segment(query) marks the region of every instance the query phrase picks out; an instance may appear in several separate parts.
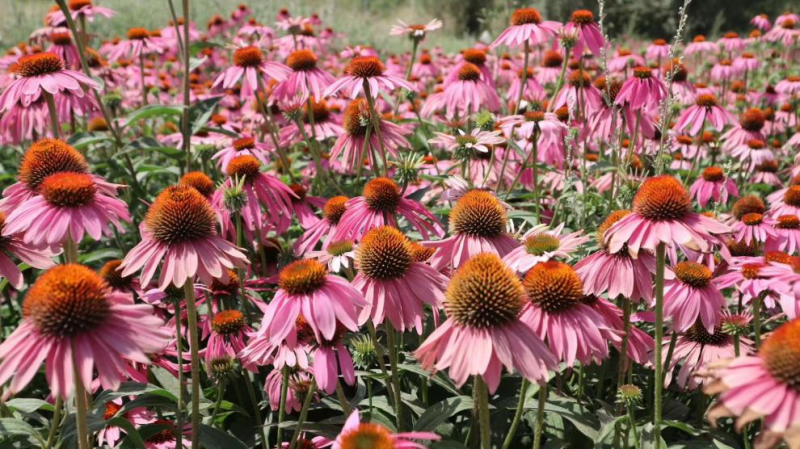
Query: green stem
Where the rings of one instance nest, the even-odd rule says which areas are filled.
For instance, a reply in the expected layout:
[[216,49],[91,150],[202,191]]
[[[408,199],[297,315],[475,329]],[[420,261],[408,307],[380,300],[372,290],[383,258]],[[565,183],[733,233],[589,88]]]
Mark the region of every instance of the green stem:
[[78,252],[77,245],[72,239],[69,235],[67,239],[64,246],[64,255],[66,263],[73,264],[78,262]]
[[43,94],[45,98],[49,113],[50,120],[51,124],[51,132],[53,133],[53,137],[57,139],[61,139],[60,130],[60,126],[56,107],[53,95],[43,90]]
[[378,138],[379,144],[379,148],[383,166],[383,176],[388,176],[388,162],[383,138],[380,126],[381,119],[378,115],[371,92],[369,84],[365,78],[363,85],[364,92],[368,103],[370,116],[372,122],[372,126]]
[[[141,85],[141,92],[142,106],[147,106],[147,90],[145,82],[145,73],[144,56],[144,52],[142,51],[139,56],[140,81]],[[184,134],[184,138],[186,137]]]
[[283,429],[281,425],[285,419],[286,413],[285,409],[288,391],[289,376],[290,374],[289,367],[285,365],[282,370],[282,378],[280,402],[278,416],[277,439],[277,447],[282,447],[283,439]]
[[527,379],[523,378],[520,385],[518,405],[510,428],[502,446],[502,449],[509,449],[514,437],[515,436],[523,414],[527,390],[530,382]]
[[337,397],[345,417],[349,416],[351,411],[349,403],[345,395],[340,381],[337,379],[336,387],[336,391]]
[[487,385],[481,376],[475,376],[474,381],[474,387],[476,391],[476,396],[478,400],[478,406],[480,429],[480,433],[481,449],[491,449],[491,437],[490,416],[488,394],[488,387]]
[[[186,172],[191,171],[191,146],[190,142],[191,134],[191,127],[189,121],[189,110],[191,105],[190,96],[190,56],[189,52],[190,40],[190,33],[189,27],[190,21],[189,0],[182,0],[182,12],[184,20],[183,29],[183,71],[183,106],[182,117],[183,147],[186,157]],[[193,430],[193,436],[197,431]],[[146,91],[144,94],[146,101]]]
[[63,399],[58,395],[54,407],[54,415],[52,420],[50,429],[45,447],[45,449],[51,449],[55,440],[56,435],[57,435],[60,423],[61,412],[63,407]]
[[761,340],[761,295],[760,295],[753,299],[753,312],[754,334],[754,342],[756,349],[760,346]]
[[[627,413],[629,424],[634,440],[634,445],[635,449],[640,449],[640,443],[638,434],[636,426],[636,422],[632,405],[628,404],[626,407],[627,409]],[[661,440],[657,437],[659,442]]]
[[542,445],[542,439],[544,427],[545,408],[547,395],[547,383],[540,386],[538,401],[538,404],[536,420],[536,426],[534,436],[533,449],[541,449]]
[[385,385],[390,399],[393,403],[394,399],[393,387],[391,380],[385,366],[385,357],[383,349],[378,340],[376,330],[371,320],[367,320],[367,324],[369,333],[372,340],[378,364],[384,378]]
[[[200,392],[201,390],[200,373],[199,340],[198,335],[197,314],[194,290],[194,284],[191,279],[187,279],[184,285],[186,307],[187,311],[191,358],[191,399],[192,409],[191,414],[192,430],[191,439],[192,447],[198,447],[200,416]],[[178,429],[179,434],[182,429]]]
[[303,403],[299,417],[288,449],[295,449],[304,423],[307,417],[309,407],[317,387],[316,379],[312,379],[312,381]]
[[226,381],[224,377],[218,381],[217,396],[214,406],[212,414],[210,420],[210,424],[213,425],[214,421],[218,414],[220,407],[224,394]]
[[[528,39],[524,43],[524,60],[522,72],[520,89],[518,95],[516,103],[514,107],[514,116],[518,113],[523,96],[523,93],[526,86],[527,80],[527,73],[528,69],[530,48]],[[562,68],[562,76],[564,72]]]
[[78,445],[79,449],[89,449],[91,446],[89,442],[89,434],[87,422],[87,412],[88,406],[86,398],[86,391],[81,374],[78,369],[78,364],[76,359],[74,347],[73,348],[73,362],[75,389],[76,425],[77,429]]
[[663,327],[664,276],[665,270],[665,243],[659,243],[656,250],[656,268],[655,291],[656,300],[655,311],[656,318],[655,327],[655,354],[654,361],[655,365],[654,382],[654,412],[653,417],[655,448],[659,449],[661,440],[660,434],[662,411],[663,374],[662,355]]
[[[503,200],[507,200],[511,193],[515,187],[524,171],[527,166],[535,156],[534,156],[537,152],[538,127],[536,127],[531,137],[532,141],[532,150],[527,156],[523,163],[522,167],[518,171],[516,175],[508,189]],[[535,184],[536,180],[535,179],[536,174],[535,171],[536,160],[533,160],[534,168],[534,195],[537,191]],[[536,206],[537,215],[538,213],[538,203]],[[508,149],[505,151],[513,151]]]
[[256,397],[254,388],[253,387],[254,380],[242,367],[242,374],[246,381],[244,382],[246,386],[249,398],[253,407],[254,418],[256,421],[262,441],[262,447],[268,448],[269,444],[265,433],[264,422],[262,418],[259,402]]
[[395,330],[390,322],[387,320],[386,324],[387,344],[389,353],[391,374],[391,379],[394,390],[394,408],[396,416],[396,421],[399,432],[403,430],[402,405],[400,380],[397,365],[398,354],[397,353],[397,347],[395,337]]
[[[239,278],[241,301],[243,305],[248,324],[252,324],[253,320],[252,312],[250,307],[249,300],[246,294],[245,285],[245,270],[242,268],[237,268],[237,274]],[[243,248],[244,242],[244,235],[242,227],[242,216],[241,211],[236,211],[235,215],[236,237],[236,243],[239,248]],[[209,304],[209,309],[212,307]]]
[[[178,375],[178,384],[179,388],[176,415],[176,425],[177,429],[183,429],[185,404],[184,400],[185,394],[185,376],[183,368],[183,346],[181,324],[182,318],[178,300],[175,303],[176,342]],[[176,434],[176,448],[183,448],[182,442],[183,432],[177,430]]]
[[570,48],[565,48],[565,56],[559,76],[555,89],[553,93],[553,97],[549,103],[548,106],[547,112],[552,112],[555,102],[555,98],[562,87],[564,82],[566,70],[570,59]]
[[[670,342],[665,360],[664,361],[664,365],[668,370],[670,366],[672,357],[673,355],[677,340],[677,332],[673,331],[670,340]],[[668,372],[664,372],[664,378],[661,379],[662,383],[663,383]]]

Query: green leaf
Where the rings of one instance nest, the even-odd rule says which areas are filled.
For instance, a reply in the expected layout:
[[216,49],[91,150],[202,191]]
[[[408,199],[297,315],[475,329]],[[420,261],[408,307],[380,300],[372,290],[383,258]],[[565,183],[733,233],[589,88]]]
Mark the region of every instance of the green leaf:
[[667,420],[663,420],[662,423],[665,426],[673,427],[687,433],[692,436],[698,436],[699,434],[697,430],[692,426],[684,422],[675,421]]
[[212,42],[198,41],[200,42],[194,42],[190,43],[189,47],[189,51],[190,57],[196,56],[199,52],[207,48],[218,48],[222,45]]
[[206,55],[201,58],[193,58],[195,57],[190,58],[190,66],[189,71],[191,72],[193,71],[202,65],[207,59]]
[[203,447],[210,449],[247,449],[247,446],[241,441],[235,437],[225,432],[203,424],[199,424],[199,440]]
[[0,418],[0,436],[32,436],[43,444],[42,437],[32,426],[22,420],[11,418]]
[[147,105],[135,111],[128,115],[121,125],[122,128],[126,127],[130,124],[138,121],[153,117],[166,116],[179,116],[182,114],[183,106],[177,106]]
[[417,365],[403,364],[397,364],[398,368],[428,378],[434,383],[444,388],[452,394],[460,396],[461,394],[454,384],[450,379],[445,377],[440,373],[432,374]]
[[457,397],[449,398],[435,404],[426,410],[419,418],[414,426],[414,431],[432,431],[441,424],[447,420],[452,416],[460,412],[473,409],[473,401],[471,397],[467,396],[459,396]]
[[125,439],[131,443],[135,447],[140,449],[144,449],[145,447],[144,441],[135,427],[132,423],[123,417],[119,416],[111,419],[107,422],[108,426],[115,426],[124,429],[127,435]]
[[41,409],[52,412],[54,409],[53,405],[43,400],[32,398],[15,398],[6,402],[6,405],[10,408],[25,413],[31,413]]
[[80,132],[71,136],[67,141],[70,145],[79,150],[85,149],[87,147],[94,144],[105,142],[112,140],[106,135],[96,135],[84,132]]
[[192,134],[196,133],[208,123],[213,112],[224,96],[217,96],[196,102],[189,108],[189,121],[192,125]]
[[122,254],[120,250],[116,248],[104,248],[85,254],[79,255],[79,261],[84,264],[90,264],[94,262],[109,259],[118,259],[122,257]]

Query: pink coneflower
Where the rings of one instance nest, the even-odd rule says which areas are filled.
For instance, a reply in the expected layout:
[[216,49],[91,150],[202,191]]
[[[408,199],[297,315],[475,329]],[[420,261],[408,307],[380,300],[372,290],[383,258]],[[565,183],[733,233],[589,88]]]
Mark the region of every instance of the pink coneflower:
[[5,88],[0,97],[0,112],[9,111],[18,104],[23,107],[27,107],[41,97],[43,93],[51,95],[57,95],[63,92],[68,92],[76,97],[81,98],[85,95],[85,90],[90,89],[100,90],[100,85],[90,78],[81,73],[71,70],[65,69],[63,60],[53,53],[43,52],[20,57],[14,65],[14,74],[19,77]]
[[0,385],[12,378],[8,391],[13,394],[21,390],[30,382],[42,363],[46,364],[45,373],[53,396],[67,398],[71,396],[75,382],[80,381],[87,389],[92,383],[92,376],[96,368],[102,388],[116,390],[129,369],[122,359],[148,364],[150,360],[147,354],[160,352],[166,345],[170,335],[160,319],[152,315],[152,306],[134,304],[130,295],[112,291],[101,277],[85,266],[70,264],[55,267],[41,275],[29,290],[23,304],[23,322],[0,346]]
[[317,67],[318,58],[311,50],[305,49],[301,49],[290,53],[286,60],[286,64],[291,71],[285,81],[279,84],[273,91],[273,96],[279,100],[299,96],[304,101],[313,95],[314,98],[322,98],[322,91],[336,81],[334,77],[325,71]]
[[121,232],[125,231],[120,221],[130,222],[131,219],[125,202],[98,188],[90,174],[71,172],[62,172],[53,174],[43,179],[39,187],[40,195],[25,200],[8,215],[6,225],[2,232],[5,237],[21,233],[24,242],[36,246],[58,246],[70,239],[74,242],[80,242],[87,233],[95,240],[100,240],[103,235],[109,236],[113,233],[110,223]]
[[800,217],[800,185],[793,185],[784,191],[783,195],[774,200],[770,205],[769,211],[771,216],[793,215],[799,217]]
[[289,188],[293,193],[291,200],[291,208],[298,221],[303,229],[307,229],[314,225],[319,219],[315,214],[312,208],[317,209],[323,208],[327,201],[323,198],[309,195],[306,187],[300,184],[290,184]]
[[704,252],[709,251],[711,242],[716,241],[714,234],[724,234],[730,232],[730,228],[709,217],[692,212],[691,198],[679,181],[669,176],[659,176],[646,179],[633,199],[633,213],[623,218],[606,231],[605,238],[611,253],[617,253],[627,244],[629,253],[635,257],[641,249],[654,251],[660,242],[670,247],[676,244],[692,249],[698,249]]
[[[678,384],[680,388],[693,390],[703,385],[705,379],[697,377],[697,373],[703,370],[710,364],[722,360],[730,359],[736,356],[736,350],[733,336],[723,330],[723,326],[717,326],[713,333],[709,333],[700,321],[698,321],[677,338],[672,357],[665,366],[666,371],[665,386],[671,383],[673,376],[673,372],[677,366],[681,365],[678,375]],[[740,336],[739,345],[739,350],[742,355],[750,354],[753,350],[752,341]],[[668,351],[662,351],[664,362],[667,363],[666,356]],[[665,350],[671,343],[665,342]]]
[[137,28],[130,28],[127,32],[127,39],[119,41],[108,54],[108,58],[115,61],[127,56],[139,58],[152,53],[163,53],[166,48],[166,44],[162,38],[153,34],[145,28],[135,27]]
[[777,188],[783,187],[783,182],[777,174],[778,170],[778,162],[774,160],[766,160],[755,167],[755,174],[751,177],[750,182],[756,184],[765,184]]
[[410,25],[401,20],[398,20],[397,24],[392,26],[389,33],[390,35],[397,36],[408,35],[409,39],[419,41],[423,40],[428,32],[436,30],[442,27],[443,25],[442,21],[438,19],[434,19],[425,25]]
[[322,219],[308,227],[301,237],[295,242],[294,249],[296,254],[302,255],[316,247],[317,243],[331,235],[335,232],[335,228],[345,211],[348,198],[344,196],[336,196],[331,198],[323,205],[322,209],[323,215]]
[[664,317],[672,317],[673,329],[678,332],[685,332],[699,319],[709,333],[713,333],[716,326],[720,324],[723,309],[726,303],[716,284],[712,282],[712,274],[708,267],[694,262],[679,262],[673,270],[669,270],[665,273],[664,296]]
[[637,67],[645,65],[645,60],[639,54],[633,54],[629,49],[618,49],[613,56],[608,62],[608,70],[614,72],[627,72],[628,67]]
[[[115,16],[115,11],[105,7],[93,5],[91,0],[70,0],[68,3],[68,9],[73,20],[84,19],[89,22],[93,22],[96,15],[108,18]],[[64,13],[60,9],[48,15],[48,23],[54,27],[66,22]]]
[[605,44],[604,38],[598,24],[595,22],[593,13],[588,10],[577,10],[572,12],[571,19],[564,27],[565,31],[577,30],[578,38],[573,49],[576,55],[582,55],[585,47],[589,49],[593,55],[598,56],[601,54],[601,49]]
[[[302,400],[309,391],[312,373],[304,368],[291,373],[290,372],[289,383],[286,396],[286,404],[285,409],[286,413],[299,412],[302,407]],[[270,408],[274,411],[278,411],[280,407],[280,402],[282,387],[282,372],[278,368],[270,371],[265,380],[264,390],[269,398],[270,404]],[[313,401],[319,401],[318,395],[315,391]]]
[[555,357],[570,367],[577,360],[584,364],[588,364],[594,361],[598,362],[608,356],[608,346],[606,338],[612,335],[618,339],[605,324],[605,320],[592,308],[583,303],[583,286],[579,277],[569,265],[556,261],[538,263],[528,272],[523,281],[523,285],[530,302],[519,319],[531,326],[541,339],[545,340]]
[[796,387],[798,370],[797,361],[800,357],[800,321],[794,320],[781,326],[765,341],[756,355],[739,357],[713,364],[706,374],[709,378],[704,389],[705,394],[720,394],[717,404],[708,413],[708,419],[714,426],[719,418],[733,416],[737,417],[735,424],[737,430],[741,430],[750,423],[763,418],[763,427],[755,442],[756,447],[776,447],[784,439],[791,448],[799,445],[800,417],[794,408],[800,400]]
[[268,164],[268,154],[273,149],[271,144],[257,141],[255,137],[244,135],[244,136],[234,139],[227,145],[211,157],[212,160],[216,160],[217,165],[223,172],[227,171],[229,162],[237,156],[248,155],[255,157],[264,165]]
[[690,196],[697,199],[699,205],[704,208],[708,202],[712,200],[717,204],[726,205],[729,196],[738,197],[739,193],[734,181],[725,175],[721,167],[712,166],[706,168],[691,186],[690,191]]
[[447,289],[444,306],[448,319],[428,337],[415,354],[424,369],[449,370],[449,375],[458,386],[462,386],[470,375],[480,375],[486,382],[491,393],[499,386],[502,365],[509,371],[517,370],[528,380],[539,383],[546,382],[548,370],[555,368],[556,360],[531,327],[519,318],[525,304],[524,290],[518,277],[495,254],[479,254],[468,261],[455,272]]
[[706,121],[718,131],[722,130],[726,124],[735,122],[733,115],[728,112],[718,104],[715,96],[708,94],[702,94],[697,96],[696,103],[682,112],[674,131],[686,130],[689,135],[694,136],[698,134],[703,128]]
[[758,58],[756,58],[755,54],[749,52],[745,52],[735,59],[733,63],[734,69],[741,73],[745,73],[745,77],[748,72],[755,70],[761,66],[761,63]]
[[298,317],[297,334],[309,334],[309,349],[314,361],[312,367],[315,379],[320,390],[332,395],[336,389],[338,381],[338,376],[340,372],[345,383],[351,386],[355,384],[355,369],[351,355],[343,343],[343,340],[347,330],[341,323],[336,322],[336,331],[330,339],[323,337],[321,341],[314,341],[313,332],[305,319],[302,315]]
[[670,47],[668,43],[665,39],[655,39],[652,43],[648,45],[645,51],[645,58],[652,61],[654,60],[658,61],[663,60],[669,58],[669,53]]
[[339,137],[344,133],[344,129],[340,125],[325,100],[316,101],[312,98],[309,105],[307,101],[297,107],[291,106],[290,112],[297,113],[303,129],[301,130],[296,122],[292,121],[288,126],[282,127],[279,133],[280,146],[290,146],[301,141],[305,140],[303,130],[306,137],[312,137],[319,141],[324,141],[330,138]]
[[72,36],[70,30],[61,28],[63,29],[55,29],[50,35],[50,39],[53,45],[46,50],[55,54],[61,58],[69,68],[78,70],[80,67],[80,58],[77,47],[72,41]]
[[[410,131],[387,120],[379,119],[380,132],[383,139],[383,146],[380,145],[378,134],[373,128],[373,123],[370,110],[367,103],[364,99],[357,99],[350,102],[344,112],[342,127],[344,131],[337,140],[331,150],[330,159],[342,158],[352,172],[360,172],[360,168],[367,158],[370,167],[375,167],[378,161],[372,156],[382,148],[386,149],[387,156],[398,157],[398,148],[410,147],[409,143],[405,137]],[[369,140],[367,140],[367,133],[369,129]]]
[[610,298],[621,296],[636,301],[644,300],[648,304],[652,302],[653,296],[653,284],[650,275],[655,272],[656,264],[655,258],[649,251],[641,251],[635,259],[630,256],[625,245],[614,253],[608,251],[608,245],[605,240],[605,234],[608,229],[631,212],[626,210],[619,210],[611,213],[597,229],[597,242],[600,249],[577,263],[574,268],[583,283],[585,294],[599,296],[607,292]]
[[[233,157],[229,164],[226,171],[229,177],[223,184],[223,188],[230,188],[236,180],[244,180],[244,189],[248,197],[248,201],[244,209],[242,217],[248,225],[248,229],[253,230],[262,223],[262,213],[259,207],[260,202],[269,213],[264,218],[277,229],[282,230],[288,227],[291,218],[292,208],[292,201],[297,198],[294,192],[276,176],[265,172],[261,172],[261,164],[255,157],[247,155]],[[222,188],[216,192],[213,202],[218,204],[222,202]]]
[[785,95],[787,97],[792,97],[796,95],[800,94],[800,76],[788,76],[786,79],[782,80],[776,84],[775,89],[778,92]]
[[451,118],[455,116],[467,116],[472,112],[476,112],[484,108],[490,111],[497,111],[501,105],[500,100],[494,88],[482,78],[480,69],[472,63],[464,63],[458,70],[456,80],[446,85],[443,92],[435,95],[442,96],[439,100],[431,96],[425,104],[421,112],[425,116],[429,116],[437,109],[444,108],[447,117]]
[[468,191],[457,201],[450,213],[449,225],[452,236],[443,240],[422,242],[424,246],[436,249],[436,253],[430,258],[429,263],[435,268],[440,271],[450,266],[455,269],[461,266],[471,258],[482,253],[493,253],[502,258],[521,244],[506,232],[508,218],[506,213],[506,209],[496,197],[487,191],[477,189]]
[[553,21],[543,21],[540,12],[534,8],[522,8],[515,10],[510,19],[510,26],[503,31],[494,41],[489,47],[493,49],[501,45],[507,45],[510,47],[518,47],[522,46],[527,42],[531,47],[546,42],[556,34],[562,27],[561,23]]
[[750,23],[758,29],[763,32],[768,31],[773,27],[767,15],[765,14],[759,14],[750,19]]
[[753,139],[743,144],[737,145],[729,150],[732,157],[736,158],[743,163],[747,162],[747,170],[751,172],[758,166],[768,162],[774,161],[775,156],[772,150],[767,147],[765,142],[757,139]]
[[[119,426],[111,425],[107,425],[97,433],[97,441],[98,445],[103,446],[107,445],[112,448],[117,447],[122,437],[123,433],[128,433]],[[127,421],[135,427],[155,422],[155,414],[143,407],[137,407],[123,413],[119,417]],[[105,403],[105,409],[101,419],[108,421],[117,416],[123,406],[122,398],[118,398]]]
[[738,70],[733,65],[732,61],[729,59],[720,59],[712,68],[710,74],[711,80],[724,83],[730,83],[738,74]]
[[766,138],[762,131],[766,122],[766,118],[763,111],[757,108],[751,108],[746,111],[740,116],[739,123],[722,135],[720,138],[723,142],[723,150],[730,150],[741,145],[745,145],[754,140],[764,142]]
[[553,113],[546,113],[539,111],[531,111],[523,114],[505,117],[499,126],[507,133],[515,132],[519,136],[528,141],[536,134],[539,146],[541,160],[553,165],[560,166],[563,160],[563,151],[558,151],[562,156],[557,157],[557,165],[554,160],[549,160],[544,156],[547,152],[542,150],[555,147],[560,150],[563,145],[563,140],[569,127],[558,119],[557,115]]
[[565,235],[561,234],[565,225],[561,223],[555,229],[550,229],[545,225],[537,225],[522,236],[522,245],[508,253],[503,259],[510,268],[518,273],[526,273],[534,266],[540,262],[544,262],[555,258],[569,260],[574,252],[584,243],[591,239],[587,236],[582,236],[584,230],[579,230]]
[[719,49],[716,43],[708,41],[704,35],[698,35],[693,38],[692,42],[687,45],[683,53],[687,56],[696,55],[694,54],[700,55],[708,53],[716,53]]
[[781,251],[792,255],[800,253],[800,218],[795,215],[780,215],[775,218],[774,225],[774,235],[768,237],[765,247],[765,251]]
[[35,268],[42,269],[50,269],[54,264],[52,259],[56,254],[46,247],[38,247],[24,242],[21,234],[13,235],[5,235],[4,231],[6,224],[6,214],[0,211],[0,231],[3,235],[0,239],[0,276],[6,279],[11,286],[18,290],[22,288],[24,281],[22,273],[19,267],[13,261],[11,257],[15,257],[19,259],[23,262]]
[[459,129],[459,135],[452,135],[436,132],[436,137],[429,140],[430,143],[442,145],[446,151],[453,153],[460,149],[472,150],[484,153],[490,152],[488,146],[498,145],[504,143],[505,139],[500,136],[500,131],[483,131],[479,128],[475,128],[468,134]]
[[615,104],[622,106],[626,106],[628,110],[636,111],[644,107],[658,104],[668,94],[667,87],[661,79],[654,77],[650,68],[641,66],[633,69],[633,76],[627,79],[616,96]]
[[163,263],[158,282],[159,288],[163,290],[169,285],[182,286],[197,275],[204,284],[209,284],[218,278],[227,281],[229,269],[244,268],[248,258],[238,248],[216,234],[216,214],[205,197],[192,187],[186,186],[173,186],[162,191],[150,207],[141,228],[142,240],[125,257],[121,267],[123,276],[128,276],[141,269],[141,285],[147,285],[153,278],[163,258]]
[[[743,304],[748,304],[754,299],[765,293],[766,302],[774,303],[772,297],[777,296],[777,289],[783,286],[766,276],[770,271],[768,268],[765,273],[764,269],[770,266],[767,261],[767,257],[773,257],[775,256],[755,257],[740,257],[732,257],[728,266],[728,272],[717,277],[714,281],[719,289],[723,289],[733,287],[742,295]],[[770,296],[766,296],[769,292]]]
[[374,178],[365,185],[361,196],[348,200],[346,204],[346,210],[341,217],[331,240],[336,241],[347,239],[358,241],[370,229],[386,225],[397,226],[396,214],[401,216],[426,239],[433,235],[440,237],[444,235],[444,231],[439,220],[420,203],[403,196],[400,187],[392,180],[388,178]]
[[555,97],[553,105],[555,109],[565,107],[569,107],[574,102],[575,106],[585,110],[588,114],[600,108],[603,102],[603,94],[591,83],[591,76],[587,71],[575,70],[570,73],[564,86]]
[[352,270],[354,267],[356,255],[354,248],[354,242],[347,240],[336,242],[331,242],[325,245],[324,249],[317,251],[308,251],[304,253],[304,257],[314,259],[326,265],[331,273],[338,273],[343,270]]
[[345,70],[345,76],[337,80],[326,88],[321,96],[326,97],[336,94],[342,89],[349,93],[350,98],[355,99],[364,88],[365,82],[369,87],[369,95],[373,98],[377,98],[381,91],[390,92],[398,88],[402,88],[412,92],[416,90],[412,84],[400,77],[386,73],[386,68],[378,58],[373,56],[359,56],[352,59]]
[[423,445],[414,442],[411,440],[440,440],[439,436],[431,432],[416,432],[394,433],[379,423],[360,423],[359,413],[356,409],[351,414],[331,447],[333,449],[361,449],[365,444],[372,448],[424,449]]
[[[249,334],[252,330],[246,323],[244,315],[239,310],[226,310],[218,311],[208,325],[209,334],[207,344],[203,350],[205,351],[204,358],[206,365],[210,367],[217,359],[229,357],[234,360],[240,352],[245,348],[245,335]],[[255,370],[255,365],[244,362],[244,366],[248,369]]]
[[749,213],[742,216],[741,220],[734,223],[733,227],[734,231],[733,235],[736,241],[743,242],[748,245],[752,243],[764,243],[770,238],[775,236],[775,232],[773,227],[774,223],[773,220],[758,213]]
[[764,39],[770,42],[780,43],[787,47],[793,45],[797,38],[800,37],[800,30],[796,29],[797,23],[800,20],[796,14],[787,14],[779,17],[775,22],[775,26],[764,35]]
[[[215,80],[212,87],[216,87],[221,85],[223,89],[229,89],[234,88],[241,78],[244,77],[242,84],[241,93],[243,97],[259,90],[259,77],[264,75],[268,79],[279,81],[284,81],[289,75],[291,70],[282,64],[274,61],[266,61],[262,52],[258,47],[252,46],[246,46],[235,50],[232,57],[233,65],[220,73]],[[265,85],[267,80],[263,80]]]
[[340,323],[349,330],[358,331],[358,315],[360,310],[368,304],[359,291],[343,278],[329,274],[325,266],[313,259],[304,259],[288,264],[279,274],[279,288],[264,314],[259,334],[263,334],[275,345],[285,340],[296,341],[295,321],[301,313],[311,328],[317,341],[332,340],[336,331],[336,322]]
[[746,45],[743,39],[740,38],[737,33],[733,32],[728,32],[723,35],[723,37],[718,40],[717,43],[724,51],[730,53],[735,52],[739,52],[745,49]]
[[[624,335],[626,325],[623,320],[623,311],[618,308],[615,304],[603,298],[592,295],[583,295],[582,302],[597,312],[605,321],[601,324],[607,328],[601,329],[617,350],[621,351],[622,342],[618,335]],[[641,365],[647,365],[651,363],[650,354],[654,346],[654,340],[645,332],[633,325],[628,325],[628,344],[627,355],[632,361]]]
[[357,249],[356,262],[358,273],[351,284],[363,293],[369,305],[362,310],[361,319],[370,318],[376,326],[383,323],[386,318],[395,329],[402,331],[416,329],[418,334],[422,334],[425,303],[436,311],[441,307],[448,279],[438,271],[424,263],[415,260],[412,244],[398,229],[387,226],[371,229],[365,234]]

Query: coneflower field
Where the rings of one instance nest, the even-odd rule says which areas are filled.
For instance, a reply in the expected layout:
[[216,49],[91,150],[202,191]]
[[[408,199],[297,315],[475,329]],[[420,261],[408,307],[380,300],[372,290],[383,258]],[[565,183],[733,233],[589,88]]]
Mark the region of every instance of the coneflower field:
[[152,30],[129,20],[116,37],[97,30],[118,12],[96,0],[57,0],[27,41],[3,50],[0,68],[0,448],[80,448],[335,449],[492,448],[800,448],[800,157],[800,16],[792,12],[752,17],[750,28],[692,37],[690,0],[675,12],[675,34],[656,39],[609,33],[602,0],[557,21],[533,7],[507,8],[504,28],[460,51],[445,51],[436,41],[447,25],[433,16],[385,29],[400,51],[365,46],[325,23],[317,14],[297,15],[290,6],[268,19],[229,2],[206,23],[194,23],[194,0],[143,2],[170,12],[171,20]]

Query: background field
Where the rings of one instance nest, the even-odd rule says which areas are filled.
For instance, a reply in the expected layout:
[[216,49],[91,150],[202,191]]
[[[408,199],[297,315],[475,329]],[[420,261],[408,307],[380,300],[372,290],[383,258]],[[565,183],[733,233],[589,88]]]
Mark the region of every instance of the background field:
[[[193,17],[202,27],[214,13],[226,15],[240,2],[249,5],[259,20],[271,25],[279,8],[286,7],[294,14],[319,13],[326,24],[347,35],[351,43],[364,43],[389,51],[406,49],[405,41],[388,37],[389,26],[398,19],[415,22],[437,17],[445,21],[445,29],[430,41],[452,52],[468,45],[483,34],[486,39],[493,37],[504,27],[511,10],[522,4],[537,6],[549,20],[566,20],[572,10],[582,8],[597,10],[596,0],[540,0],[529,2],[505,0],[225,0],[191,0]],[[713,36],[721,31],[734,30],[745,33],[750,29],[748,21],[756,13],[766,13],[773,17],[790,7],[792,0],[694,0],[690,6],[689,34],[703,33]],[[606,0],[608,30],[612,37],[623,34],[669,38],[674,32],[677,7],[684,0]],[[123,34],[128,27],[141,26],[152,28],[164,26],[169,18],[167,0],[94,0],[119,12],[112,20],[102,21],[93,30],[104,36]],[[50,0],[0,0],[0,47],[6,47],[27,38],[31,31],[41,26],[44,13],[54,3]]]

